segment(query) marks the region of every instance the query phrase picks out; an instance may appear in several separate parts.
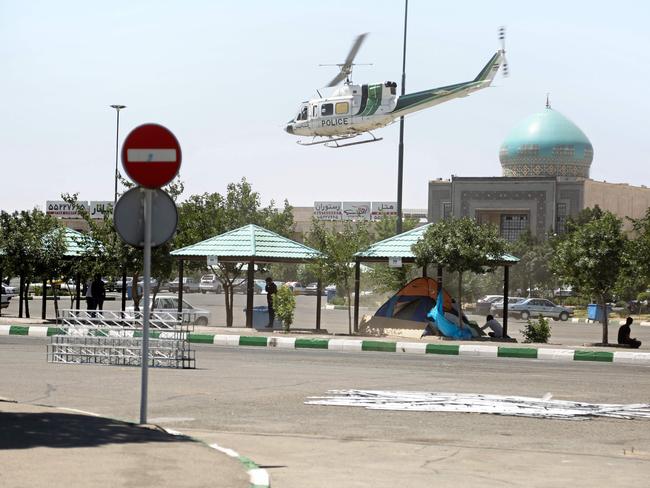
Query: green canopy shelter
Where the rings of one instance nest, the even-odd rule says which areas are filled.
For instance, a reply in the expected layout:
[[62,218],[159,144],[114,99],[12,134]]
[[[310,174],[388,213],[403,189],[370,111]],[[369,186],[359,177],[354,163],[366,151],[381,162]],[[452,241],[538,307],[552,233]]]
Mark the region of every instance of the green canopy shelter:
[[[427,224],[373,244],[363,251],[356,253],[355,262],[355,284],[354,323],[355,331],[358,330],[359,316],[360,266],[362,262],[386,263],[392,258],[401,258],[401,263],[415,263],[415,256],[412,250],[413,245],[419,241],[431,224]],[[503,324],[504,334],[507,334],[508,314],[509,274],[509,267],[519,262],[519,258],[508,254],[489,259],[486,265],[493,266],[503,266],[504,270],[503,287],[504,306],[503,315]],[[438,283],[442,286],[442,274],[443,268],[439,264],[437,272]],[[426,276],[426,267],[423,271],[423,275]]]
[[[183,279],[183,264],[185,260],[203,260],[207,262],[207,257],[217,257],[219,262],[242,263],[247,263],[247,292],[246,327],[253,327],[254,268],[256,263],[304,263],[312,261],[320,256],[320,252],[305,245],[282,236],[267,229],[253,224],[250,224],[239,228],[171,252],[171,255],[179,259],[179,284]],[[321,283],[318,282],[316,328],[320,330],[320,317]],[[181,312],[183,288],[181,284],[179,288],[179,312]]]

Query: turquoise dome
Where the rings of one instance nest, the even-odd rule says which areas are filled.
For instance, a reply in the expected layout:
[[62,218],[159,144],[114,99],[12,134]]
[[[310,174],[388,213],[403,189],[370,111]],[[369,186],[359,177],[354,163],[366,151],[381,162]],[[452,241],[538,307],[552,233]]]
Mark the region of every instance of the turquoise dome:
[[570,120],[548,106],[544,111],[529,116],[512,129],[501,146],[499,156],[504,176],[526,177],[535,176],[564,176],[588,178],[590,166],[593,159],[593,148],[587,136]]

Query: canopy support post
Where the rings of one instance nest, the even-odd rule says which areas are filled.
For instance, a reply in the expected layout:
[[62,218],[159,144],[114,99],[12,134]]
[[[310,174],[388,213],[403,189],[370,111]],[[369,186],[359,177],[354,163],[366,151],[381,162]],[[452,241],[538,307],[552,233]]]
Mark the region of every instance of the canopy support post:
[[46,319],[47,297],[47,279],[43,277],[42,288],[42,312],[41,310],[42,319],[44,320]]
[[182,325],[183,316],[182,313],[183,291],[183,287],[184,261],[181,257],[179,260],[179,279],[178,298],[178,302],[177,311],[179,319]]
[[360,260],[357,258],[355,261],[355,267],[354,290],[354,333],[358,332],[359,318],[359,306],[360,284]]
[[81,287],[81,276],[79,272],[77,272],[75,276],[75,309],[78,310],[80,309]]
[[254,290],[254,260],[250,260],[248,263],[247,278],[247,294],[246,317],[246,328],[253,328],[253,312]]
[[317,287],[316,310],[316,330],[321,330],[321,312],[322,290],[322,282],[320,277],[317,282]]
[[509,284],[509,266],[505,265],[504,268],[503,296],[503,336],[507,338],[508,328],[508,306]]

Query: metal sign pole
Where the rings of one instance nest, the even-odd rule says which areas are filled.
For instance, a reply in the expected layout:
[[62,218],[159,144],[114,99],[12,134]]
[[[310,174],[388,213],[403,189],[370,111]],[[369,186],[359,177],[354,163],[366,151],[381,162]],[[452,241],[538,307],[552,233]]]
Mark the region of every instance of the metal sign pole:
[[143,316],[143,325],[142,356],[141,393],[140,424],[147,424],[148,372],[149,346],[149,326],[150,304],[150,287],[151,265],[151,231],[152,209],[152,197],[153,191],[149,189],[143,189],[145,195],[144,204],[144,257]]

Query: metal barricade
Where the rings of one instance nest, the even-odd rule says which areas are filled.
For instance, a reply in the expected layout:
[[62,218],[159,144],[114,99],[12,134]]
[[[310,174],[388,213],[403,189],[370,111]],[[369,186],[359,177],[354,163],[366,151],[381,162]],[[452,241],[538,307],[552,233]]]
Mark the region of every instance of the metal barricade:
[[[142,360],[143,314],[139,312],[68,310],[60,310],[57,319],[58,334],[51,336],[51,341],[47,348],[48,362],[65,363],[92,363],[96,364],[140,366]],[[151,367],[164,367],[190,369],[196,368],[195,351],[190,348],[189,333],[193,330],[193,326],[182,321],[177,313],[169,312],[151,312],[149,324],[149,353],[148,362]]]

